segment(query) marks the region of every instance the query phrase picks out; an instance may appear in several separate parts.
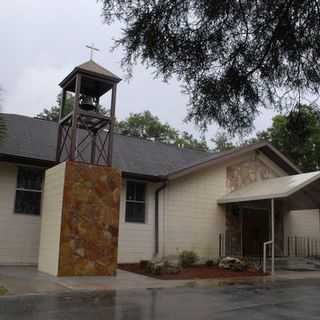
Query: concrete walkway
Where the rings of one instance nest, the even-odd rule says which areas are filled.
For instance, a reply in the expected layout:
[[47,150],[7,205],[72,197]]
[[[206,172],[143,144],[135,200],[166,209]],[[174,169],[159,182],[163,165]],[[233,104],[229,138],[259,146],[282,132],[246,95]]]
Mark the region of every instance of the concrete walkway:
[[94,292],[75,292],[41,295],[9,296],[0,299],[0,320],[37,320],[41,319],[50,320],[85,320],[89,319],[100,320],[200,320],[293,320],[318,320],[320,312],[319,296],[320,292],[320,280],[297,280],[295,281],[277,281],[264,284],[236,284],[229,286],[206,288],[177,288],[149,289],[100,291]]
[[10,266],[6,267],[0,266],[0,285],[8,289],[8,295],[29,295],[66,293],[76,291],[80,292],[85,291],[100,291],[141,289],[164,288],[176,288],[180,287],[191,288],[204,288],[228,286],[236,284],[264,284],[270,282],[300,279],[320,279],[320,272],[293,272],[289,271],[281,272],[277,272],[275,276],[257,277],[245,277],[224,279],[188,280],[161,280],[121,270],[118,270],[117,277],[54,277],[38,271],[35,267],[16,267]]
[[74,291],[90,291],[113,290],[136,289],[159,288],[169,288],[183,286],[187,286],[194,281],[186,280],[181,280],[173,281],[161,280],[121,270],[117,270],[117,277],[85,277],[55,277],[38,271],[36,267],[16,266],[0,266],[0,286],[4,286],[8,291],[9,296],[10,295],[43,294],[44,293],[60,293]]

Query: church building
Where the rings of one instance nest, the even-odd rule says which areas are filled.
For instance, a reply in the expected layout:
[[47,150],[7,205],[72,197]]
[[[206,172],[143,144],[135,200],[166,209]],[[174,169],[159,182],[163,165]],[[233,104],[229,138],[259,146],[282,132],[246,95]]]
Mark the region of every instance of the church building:
[[[183,250],[194,250],[202,259],[214,258],[227,255],[261,257],[266,245],[271,256],[284,256],[292,254],[290,236],[319,237],[320,172],[303,173],[293,163],[270,144],[262,142],[222,152],[205,152],[113,133],[116,110],[116,95],[121,93],[121,79],[103,67],[91,60],[74,69],[60,84],[62,91],[62,102],[59,123],[15,114],[1,114],[7,128],[5,137],[0,144],[0,265],[37,265],[40,270],[56,276],[75,275],[115,275],[117,263],[127,263],[177,255]],[[99,98],[106,94],[110,96],[110,114],[99,113]],[[74,108],[70,111],[65,109],[65,98],[68,91],[74,93]]]

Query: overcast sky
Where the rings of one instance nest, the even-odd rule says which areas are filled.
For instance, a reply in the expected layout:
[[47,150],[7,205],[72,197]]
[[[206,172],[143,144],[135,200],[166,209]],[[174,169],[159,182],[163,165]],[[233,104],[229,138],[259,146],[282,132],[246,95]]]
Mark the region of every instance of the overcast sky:
[[[55,104],[56,97],[60,90],[58,84],[75,66],[89,59],[89,51],[84,47],[93,42],[101,51],[95,55],[94,60],[122,78],[125,74],[120,65],[122,54],[121,50],[110,51],[113,44],[113,39],[120,34],[120,25],[109,26],[104,24],[101,15],[101,6],[94,0],[12,0],[8,1],[2,0],[0,4],[0,46],[1,50],[0,69],[0,85],[4,90],[2,103],[4,112],[11,113],[16,113],[33,116],[41,111],[45,107],[49,107]],[[149,110],[163,121],[167,122],[180,130],[185,130],[197,135],[197,129],[192,123],[184,124],[183,120],[187,113],[188,97],[184,95],[178,82],[173,80],[168,83],[153,79],[152,70],[147,70],[143,65],[137,65],[134,71],[133,78],[128,82],[124,81],[120,83],[118,91],[116,115],[118,119],[125,119],[130,113]],[[264,112],[256,122],[257,131],[263,129],[271,124],[272,112]],[[217,130],[214,125],[207,133],[207,138],[212,137]],[[102,101],[106,106],[108,101]]]

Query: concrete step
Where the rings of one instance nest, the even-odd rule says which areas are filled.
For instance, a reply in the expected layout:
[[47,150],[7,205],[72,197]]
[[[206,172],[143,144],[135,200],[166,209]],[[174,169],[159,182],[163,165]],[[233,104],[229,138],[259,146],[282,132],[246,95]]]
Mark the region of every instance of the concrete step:
[[[278,271],[320,271],[320,260],[315,258],[293,257],[279,257],[275,258],[275,269]],[[250,258],[250,262],[251,261],[257,264],[263,264],[262,259],[258,258]],[[271,264],[271,259],[269,256],[267,259],[267,267],[269,271]]]

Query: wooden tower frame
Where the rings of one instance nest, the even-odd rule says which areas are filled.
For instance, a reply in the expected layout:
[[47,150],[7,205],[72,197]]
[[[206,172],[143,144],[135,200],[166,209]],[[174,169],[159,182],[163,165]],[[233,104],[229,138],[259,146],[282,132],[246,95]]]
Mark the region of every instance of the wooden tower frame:
[[[115,113],[117,84],[122,80],[109,71],[94,62],[91,60],[74,69],[60,84],[62,88],[62,95],[60,113],[59,117],[56,162],[62,162],[66,160],[81,161],[94,164],[112,165],[113,137],[113,133],[115,118]],[[107,115],[99,113],[99,103],[100,97],[111,90],[111,100],[110,113]],[[80,100],[82,96],[91,98],[95,103],[94,110],[83,110],[80,104]],[[66,114],[65,106],[67,92],[74,92],[74,102],[73,109]]]

